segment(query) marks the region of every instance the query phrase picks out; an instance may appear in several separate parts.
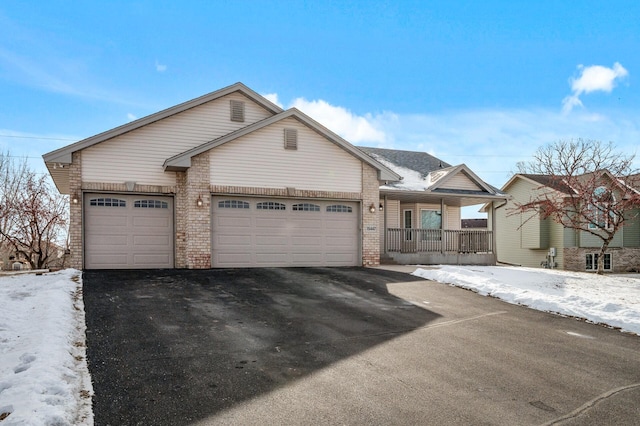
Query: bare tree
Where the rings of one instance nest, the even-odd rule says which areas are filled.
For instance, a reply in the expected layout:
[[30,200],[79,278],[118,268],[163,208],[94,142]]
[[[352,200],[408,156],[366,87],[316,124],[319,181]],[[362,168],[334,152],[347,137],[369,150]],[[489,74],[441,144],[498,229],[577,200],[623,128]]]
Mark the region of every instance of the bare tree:
[[640,204],[640,193],[633,187],[638,188],[640,182],[633,167],[634,155],[627,155],[617,152],[613,144],[590,140],[576,139],[578,140],[560,141],[538,148],[531,161],[517,164],[519,173],[538,175],[537,182],[544,182],[527,203],[517,204],[511,213],[534,213],[533,217],[539,216],[543,219],[550,218],[566,227],[588,233],[598,238],[602,241],[598,256],[597,273],[601,274],[603,270],[605,253],[617,232],[624,226],[637,218],[637,213],[632,213]]
[[68,218],[68,202],[67,197],[59,194],[52,186],[46,175],[39,175],[29,168],[25,159],[17,160],[8,153],[0,153],[0,240],[9,246],[16,254],[21,255],[30,263],[32,269],[38,269],[46,267],[56,258],[66,238]]

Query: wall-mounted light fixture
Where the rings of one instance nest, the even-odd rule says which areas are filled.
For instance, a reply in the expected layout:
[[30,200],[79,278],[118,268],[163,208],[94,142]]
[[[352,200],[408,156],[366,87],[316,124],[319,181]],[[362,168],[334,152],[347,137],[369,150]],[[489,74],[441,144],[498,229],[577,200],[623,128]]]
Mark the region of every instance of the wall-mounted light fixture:
[[375,207],[374,203],[371,203],[370,207],[369,208],[370,213],[375,213],[376,211],[376,205]]
[[381,211],[381,213],[384,209],[384,207],[382,203],[380,203],[379,206],[379,211]]
[[71,198],[71,202],[74,204],[78,204],[79,200],[79,198],[75,193]]
[[202,207],[203,205],[203,201],[200,195],[199,195],[197,200],[196,201],[196,206],[198,207]]

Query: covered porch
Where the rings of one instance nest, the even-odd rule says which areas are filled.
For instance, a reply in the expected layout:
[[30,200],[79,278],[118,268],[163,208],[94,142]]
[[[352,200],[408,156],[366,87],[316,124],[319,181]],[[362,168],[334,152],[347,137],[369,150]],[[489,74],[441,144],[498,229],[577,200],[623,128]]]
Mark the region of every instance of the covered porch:
[[502,194],[479,194],[475,191],[454,190],[422,192],[381,189],[380,214],[380,241],[381,263],[412,264],[455,264],[478,265],[495,265],[496,258],[494,225],[490,223],[484,229],[462,229],[461,222],[462,208],[472,206],[480,207],[487,202],[505,198]]

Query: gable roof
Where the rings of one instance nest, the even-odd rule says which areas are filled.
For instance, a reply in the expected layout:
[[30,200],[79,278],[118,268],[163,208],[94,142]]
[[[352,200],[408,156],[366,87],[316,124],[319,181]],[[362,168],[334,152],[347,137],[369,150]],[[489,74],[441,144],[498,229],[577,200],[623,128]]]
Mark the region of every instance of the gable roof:
[[[406,151],[376,148],[360,147],[361,150],[366,152],[374,158],[404,177],[402,181],[389,182],[380,189],[411,191],[423,191],[435,193],[440,192],[450,194],[471,195],[504,195],[501,191],[480,179],[469,167],[464,164],[453,166],[425,152]],[[463,174],[477,186],[479,190],[444,188],[445,184],[461,173]]]
[[383,181],[396,181],[401,179],[400,175],[368,155],[364,153],[344,139],[297,109],[293,108],[262,120],[218,138],[200,145],[170,158],[166,160],[163,166],[165,170],[172,171],[182,171],[191,166],[191,158],[197,155],[256,131],[287,118],[294,118],[347,152],[373,167],[378,171],[378,180]]
[[66,164],[71,164],[71,157],[72,153],[89,147],[99,143],[158,121],[230,94],[234,92],[239,92],[274,114],[280,113],[284,110],[268,100],[243,84],[239,82],[232,85],[163,110],[131,122],[71,144],[43,155],[45,163]]
[[451,165],[425,152],[408,151],[388,149],[363,147],[358,148],[375,158],[381,158],[397,166],[416,171],[425,177],[431,172],[435,170],[451,167]]

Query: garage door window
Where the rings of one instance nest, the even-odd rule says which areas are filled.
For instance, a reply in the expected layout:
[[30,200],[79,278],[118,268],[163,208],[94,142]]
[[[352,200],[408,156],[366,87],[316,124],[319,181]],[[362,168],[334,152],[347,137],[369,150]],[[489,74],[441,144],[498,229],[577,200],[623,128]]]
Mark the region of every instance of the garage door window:
[[250,207],[249,203],[247,202],[236,200],[224,200],[218,202],[218,208],[244,209],[249,209]]
[[294,211],[305,211],[320,212],[320,206],[315,204],[307,203],[302,203],[298,204],[294,204],[291,209]]
[[113,198],[96,198],[90,200],[90,206],[94,206],[115,207],[126,207],[126,201],[124,200]]
[[158,208],[167,209],[168,207],[168,203],[164,201],[154,200],[136,200],[134,203],[134,208]]
[[330,205],[326,207],[326,211],[330,213],[352,213],[352,207],[344,205]]
[[286,210],[286,205],[282,203],[274,202],[258,202],[256,208],[259,210]]

